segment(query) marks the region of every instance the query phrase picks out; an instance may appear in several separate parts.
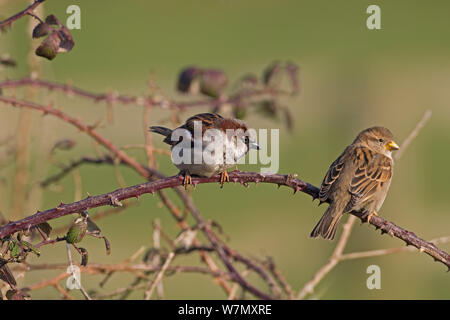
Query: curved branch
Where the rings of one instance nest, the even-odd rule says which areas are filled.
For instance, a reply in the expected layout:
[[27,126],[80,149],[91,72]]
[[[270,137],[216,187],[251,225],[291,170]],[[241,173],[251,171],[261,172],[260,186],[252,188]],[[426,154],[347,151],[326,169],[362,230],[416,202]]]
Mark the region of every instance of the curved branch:
[[139,174],[148,179],[156,171],[148,168],[145,168],[133,158],[129,156],[122,150],[117,147],[110,141],[99,134],[94,127],[86,125],[80,120],[70,116],[57,109],[49,106],[45,106],[32,102],[19,100],[9,97],[0,96],[0,102],[14,106],[37,110],[43,112],[43,114],[50,114],[76,127],[90,136],[100,144],[111,151],[116,156],[136,170]]
[[12,23],[26,15],[32,15],[32,11],[43,2],[46,0],[35,0],[30,6],[18,13],[0,22],[0,30],[4,29],[5,27],[13,25],[12,24]]
[[68,84],[53,82],[46,80],[27,77],[13,80],[9,79],[0,82],[0,88],[16,88],[24,86],[32,86],[44,88],[51,91],[58,91],[69,95],[74,95],[96,102],[105,102],[110,104],[119,103],[125,105],[129,105],[134,104],[139,106],[152,107],[159,107],[163,108],[172,107],[182,110],[188,108],[205,106],[210,107],[215,107],[219,105],[238,103],[244,99],[248,99],[268,95],[272,96],[287,95],[291,93],[278,89],[269,87],[261,89],[245,90],[239,91],[227,97],[213,99],[207,98],[184,102],[165,99],[159,99],[149,96],[138,96],[119,94],[113,92],[107,93],[98,93],[90,91]]
[[[38,212],[33,215],[18,221],[10,222],[0,230],[0,239],[19,231],[26,230],[40,223],[70,214],[79,212],[101,206],[116,204],[122,200],[134,197],[138,197],[144,194],[152,194],[159,190],[181,186],[183,181],[183,176],[173,176],[121,189],[118,189],[112,192],[96,196],[90,196],[82,200],[68,204],[61,203],[58,207],[41,212]],[[450,255],[438,248],[432,243],[426,241],[414,234],[379,216],[375,216],[370,219],[370,223],[382,231],[403,240],[408,245],[412,245],[450,268]],[[229,173],[230,183],[240,183],[246,185],[251,182],[258,183],[269,183],[286,186],[292,188],[295,192],[300,191],[313,197],[313,199],[317,198],[319,190],[317,187],[296,178],[292,175],[272,174],[263,174],[252,172],[242,172],[234,171]],[[216,183],[220,181],[220,176],[215,176],[208,178],[192,178],[194,185],[205,183]],[[352,214],[364,221],[363,214],[356,212],[352,212]]]

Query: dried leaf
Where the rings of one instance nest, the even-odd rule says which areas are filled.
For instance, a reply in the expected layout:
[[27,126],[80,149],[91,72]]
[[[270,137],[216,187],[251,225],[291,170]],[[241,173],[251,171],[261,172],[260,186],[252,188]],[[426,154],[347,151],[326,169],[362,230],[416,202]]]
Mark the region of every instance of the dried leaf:
[[45,20],[46,23],[52,25],[56,25],[61,28],[63,26],[61,22],[59,20],[55,15],[51,14],[52,15],[48,15]]
[[72,36],[68,28],[64,26],[61,29],[57,31],[59,37],[61,41],[60,43],[58,52],[64,53],[70,51],[74,46],[74,41]]
[[49,24],[45,22],[41,22],[33,29],[32,36],[34,38],[39,38],[49,34],[50,33],[54,30],[52,26]]
[[54,150],[69,150],[73,148],[76,144],[76,143],[74,140],[70,139],[64,139],[57,141],[52,148],[52,152],[53,154]]
[[58,52],[60,45],[61,41],[59,36],[57,32],[54,32],[48,36],[35,51],[36,55],[47,58],[47,59],[51,60],[55,58]]
[[258,84],[258,77],[254,74],[247,74],[240,79],[240,85],[245,88],[249,88],[248,89],[256,87]]
[[292,91],[292,95],[293,95],[297,94],[300,90],[300,87],[298,79],[298,71],[299,69],[297,65],[292,62],[287,62],[286,67],[286,71],[291,84]]
[[[68,52],[72,49],[74,45],[74,41],[72,36],[68,28],[63,25],[54,15],[50,15],[46,17],[45,23],[40,23],[33,31],[33,37],[41,37],[49,34],[48,36],[41,44],[36,50],[36,55],[44,57],[50,60],[54,59],[58,53]],[[57,28],[50,26],[55,24]]]
[[16,61],[11,58],[10,58],[8,54],[2,54],[4,55],[0,56],[0,65],[2,65],[8,67],[15,67],[17,65]]
[[199,92],[199,83],[198,78],[202,71],[200,68],[194,67],[188,67],[181,72],[178,78],[177,89],[181,92],[183,93],[196,94]]
[[38,224],[37,227],[40,231],[41,230],[48,238],[51,232],[52,228],[49,223],[45,222]]
[[30,300],[30,295],[26,292],[23,290],[9,290],[6,292],[6,296],[8,300]]
[[84,248],[80,247],[79,249],[81,253],[82,260],[81,262],[81,266],[86,266],[88,262],[88,251]]
[[280,85],[281,81],[282,73],[282,69],[281,65],[279,61],[275,61],[264,70],[263,75],[263,82],[266,86],[273,87],[277,87]]
[[284,107],[285,108],[282,108],[286,124],[287,128],[288,128],[289,132],[292,132],[294,126],[292,113],[291,112],[288,108]]
[[207,69],[209,70],[204,70],[201,74],[200,89],[201,93],[211,97],[216,98],[222,94],[223,90],[228,84],[228,80],[225,74],[222,70],[214,69]]
[[96,235],[100,235],[101,234],[101,230],[88,216],[87,221],[87,230],[88,232]]
[[271,118],[276,118],[277,116],[277,105],[275,101],[273,100],[264,100],[256,104],[259,106],[258,111],[264,115],[265,116]]

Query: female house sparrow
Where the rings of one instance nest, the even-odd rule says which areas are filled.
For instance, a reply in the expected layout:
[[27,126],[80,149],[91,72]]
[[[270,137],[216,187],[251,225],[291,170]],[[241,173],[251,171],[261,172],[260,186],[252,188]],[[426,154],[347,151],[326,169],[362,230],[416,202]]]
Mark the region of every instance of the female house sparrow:
[[331,241],[335,235],[338,222],[344,213],[354,211],[362,211],[369,221],[372,216],[381,208],[389,188],[393,172],[393,160],[390,153],[400,147],[394,142],[392,133],[384,127],[373,127],[362,131],[356,138],[331,165],[321,185],[319,196],[320,204],[328,200],[330,205],[312,232],[310,236],[314,238],[320,236]]
[[[184,177],[183,185],[186,187],[191,183],[191,175],[206,177],[210,177],[219,173],[221,174],[220,182],[223,187],[224,182],[229,181],[229,177],[226,170],[236,164],[238,160],[244,156],[251,149],[259,150],[259,146],[254,142],[250,140],[247,126],[243,121],[235,119],[227,119],[218,114],[212,113],[202,113],[193,116],[186,120],[185,124],[173,130],[164,127],[156,126],[150,127],[150,131],[161,134],[166,137],[163,141],[171,146],[172,154],[172,161]],[[207,157],[206,151],[219,150],[217,155],[212,151],[212,157]],[[188,156],[180,162],[179,157]]]

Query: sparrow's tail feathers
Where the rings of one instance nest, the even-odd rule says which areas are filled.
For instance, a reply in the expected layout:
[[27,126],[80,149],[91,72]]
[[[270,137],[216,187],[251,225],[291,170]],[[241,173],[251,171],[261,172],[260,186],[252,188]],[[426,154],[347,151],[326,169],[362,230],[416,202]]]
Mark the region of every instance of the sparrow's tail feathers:
[[323,215],[322,217],[313,230],[309,236],[315,238],[321,235],[325,239],[329,240],[333,240],[335,236],[337,227],[340,220],[343,214],[343,210],[342,209],[332,205],[330,205]]
[[151,132],[154,132],[162,135],[167,137],[168,136],[172,133],[172,130],[168,128],[159,126],[152,126],[149,128]]

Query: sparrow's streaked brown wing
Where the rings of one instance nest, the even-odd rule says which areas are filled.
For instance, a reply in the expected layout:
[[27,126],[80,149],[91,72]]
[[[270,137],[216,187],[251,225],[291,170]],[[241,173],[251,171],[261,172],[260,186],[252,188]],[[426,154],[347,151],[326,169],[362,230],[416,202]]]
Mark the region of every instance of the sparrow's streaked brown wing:
[[319,195],[319,199],[321,203],[327,201],[328,197],[330,196],[331,188],[333,184],[339,177],[344,167],[346,160],[351,153],[349,149],[353,146],[348,146],[345,150],[331,165],[322,182],[320,189]]
[[213,125],[219,120],[224,118],[221,115],[213,113],[202,113],[193,116],[187,119],[185,124],[181,127],[189,130],[192,134],[194,131],[194,124],[196,121],[200,121],[202,125],[202,134],[205,130],[216,127]]
[[347,212],[358,206],[373,197],[380,188],[391,179],[393,163],[391,159],[383,155],[376,153],[365,147],[359,147],[354,150],[354,159],[356,167],[357,168],[352,179],[349,187],[349,191],[352,196],[350,201],[345,210]]

